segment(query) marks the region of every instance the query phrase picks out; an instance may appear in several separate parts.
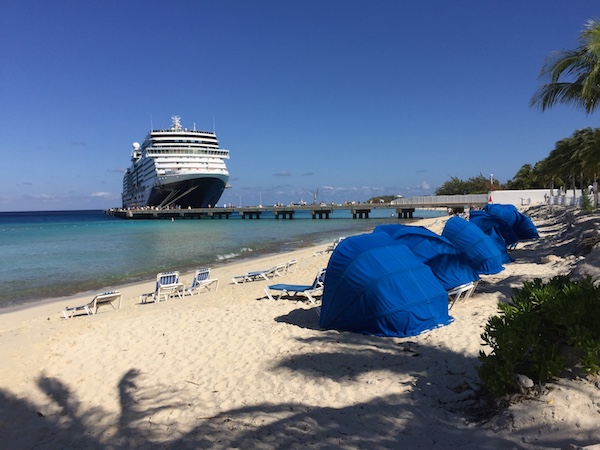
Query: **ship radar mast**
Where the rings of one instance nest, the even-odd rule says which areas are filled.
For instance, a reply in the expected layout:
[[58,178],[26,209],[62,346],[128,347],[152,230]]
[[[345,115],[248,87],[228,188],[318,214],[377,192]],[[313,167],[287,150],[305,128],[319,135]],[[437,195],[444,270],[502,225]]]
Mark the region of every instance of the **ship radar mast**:
[[180,116],[173,116],[171,117],[172,121],[172,125],[171,130],[176,131],[181,131],[182,129],[182,127],[180,123]]
[[132,151],[131,158],[132,162],[136,162],[141,158],[142,154],[140,145],[137,141],[132,144]]

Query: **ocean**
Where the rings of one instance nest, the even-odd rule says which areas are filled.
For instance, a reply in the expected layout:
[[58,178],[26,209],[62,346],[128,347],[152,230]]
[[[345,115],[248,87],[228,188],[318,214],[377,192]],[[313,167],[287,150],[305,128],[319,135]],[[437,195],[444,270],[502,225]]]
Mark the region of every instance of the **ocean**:
[[[369,219],[352,219],[349,211],[339,211],[330,219],[311,219],[309,212],[297,213],[294,219],[275,219],[266,214],[260,219],[242,219],[234,215],[230,219],[174,220],[124,220],[111,217],[98,210],[87,211],[15,212],[0,212],[0,308],[13,305],[66,296],[88,291],[117,289],[124,284],[154,278],[158,272],[170,270],[189,271],[203,267],[215,267],[242,259],[282,252],[333,241],[337,237],[369,232],[378,224],[406,222],[390,215],[394,210],[374,210]],[[415,218],[442,216],[444,211],[416,210]]]

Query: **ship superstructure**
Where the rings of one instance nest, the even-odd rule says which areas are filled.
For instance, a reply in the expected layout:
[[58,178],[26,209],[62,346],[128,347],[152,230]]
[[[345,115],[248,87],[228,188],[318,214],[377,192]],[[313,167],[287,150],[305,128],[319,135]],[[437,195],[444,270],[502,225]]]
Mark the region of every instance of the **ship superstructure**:
[[230,178],[225,162],[229,157],[229,151],[221,148],[214,132],[200,131],[185,129],[181,125],[179,116],[172,116],[172,128],[165,130],[152,130],[146,137],[142,145],[137,142],[132,143],[131,165],[124,175],[122,199],[124,208],[148,207],[179,207],[183,208],[216,206]]

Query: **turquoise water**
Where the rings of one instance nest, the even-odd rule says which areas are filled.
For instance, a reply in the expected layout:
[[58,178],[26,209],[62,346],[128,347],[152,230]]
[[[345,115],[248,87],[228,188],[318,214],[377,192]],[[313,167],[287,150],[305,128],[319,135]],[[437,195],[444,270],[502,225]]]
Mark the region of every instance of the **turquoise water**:
[[[292,220],[265,218],[252,220],[233,217],[227,220],[121,220],[104,215],[102,211],[35,212],[0,213],[0,307],[43,299],[70,295],[90,290],[115,288],[126,283],[153,278],[157,272],[172,270],[186,271],[202,267],[214,267],[240,259],[287,251],[331,241],[337,237],[368,232],[381,223],[398,223],[388,210],[374,210],[370,219],[352,219],[349,212],[336,212],[336,218],[311,220],[309,213],[299,214]],[[436,211],[416,211],[415,217],[432,217],[442,214]]]

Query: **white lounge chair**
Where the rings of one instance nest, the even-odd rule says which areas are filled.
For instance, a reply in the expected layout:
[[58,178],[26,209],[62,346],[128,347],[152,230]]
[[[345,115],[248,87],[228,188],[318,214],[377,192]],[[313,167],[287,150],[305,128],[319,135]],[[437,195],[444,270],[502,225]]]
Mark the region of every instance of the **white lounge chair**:
[[[122,298],[122,293],[115,291],[97,294],[92,301],[85,305],[73,307],[66,307],[63,312],[64,318],[72,318],[77,311],[85,311],[86,314],[91,315],[96,314],[99,307],[103,305],[109,305],[115,310],[121,308]],[[114,303],[118,301],[118,308],[115,308]]]
[[326,252],[333,252],[339,244],[345,237],[340,237],[336,239],[335,239],[333,243],[329,246],[327,247]]
[[242,283],[260,280],[269,280],[269,278],[274,278],[277,276],[283,276],[287,271],[289,263],[282,263],[284,264],[279,264],[269,269],[258,271],[249,272],[243,275],[233,277],[232,280],[234,284],[240,284]]
[[325,249],[314,253],[313,256],[321,255],[325,253],[333,252],[337,246],[345,237],[339,237],[334,240],[332,244],[331,244]]
[[218,278],[210,279],[210,268],[204,268],[196,271],[194,278],[191,285],[184,291],[192,295],[195,293],[199,293],[202,289],[211,290],[211,285],[215,285],[215,291],[218,290],[218,286],[219,282]]
[[458,300],[466,301],[473,293],[476,287],[478,282],[470,282],[465,284],[464,284],[454,288],[448,291],[449,305],[450,310]]
[[299,262],[295,259],[288,261],[285,271],[286,274],[292,271],[295,272],[298,263]]
[[[304,295],[311,303],[316,304],[315,296],[321,295],[324,284],[326,269],[321,269],[311,285],[278,284],[268,286],[264,288],[264,290],[268,298],[272,300],[278,300],[284,296],[296,296],[300,294]],[[279,295],[275,299],[271,291],[280,291]]]
[[150,300],[156,303],[160,302],[161,298],[165,300],[176,294],[180,298],[182,298],[184,290],[184,284],[179,281],[179,271],[172,271],[170,272],[165,272],[157,274],[156,287],[154,292],[140,295],[140,303],[146,303]]

